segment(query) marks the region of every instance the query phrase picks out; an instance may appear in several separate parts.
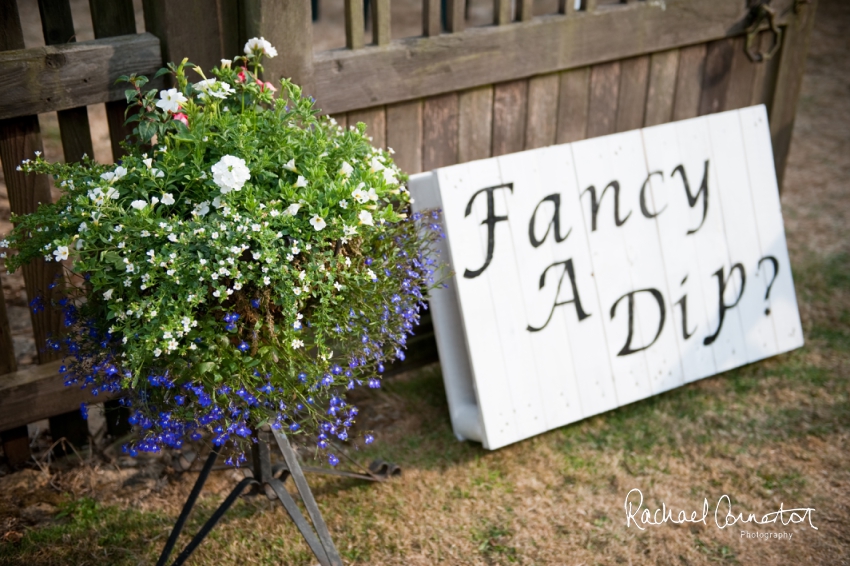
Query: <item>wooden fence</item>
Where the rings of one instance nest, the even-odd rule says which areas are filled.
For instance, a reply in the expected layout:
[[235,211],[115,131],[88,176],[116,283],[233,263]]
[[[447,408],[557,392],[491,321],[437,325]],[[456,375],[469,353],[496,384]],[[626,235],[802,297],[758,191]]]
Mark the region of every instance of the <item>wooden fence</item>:
[[[557,14],[533,17],[534,0],[493,0],[493,25],[466,27],[466,0],[422,0],[422,36],[391,41],[390,0],[369,0],[373,43],[365,45],[363,0],[344,0],[346,48],[313,53],[311,4],[303,0],[144,0],[145,33],[137,33],[131,0],[89,0],[96,40],[75,43],[68,0],[38,0],[46,47],[25,50],[16,0],[0,0],[0,155],[13,212],[26,214],[51,197],[47,179],[16,173],[15,166],[41,147],[37,114],[57,110],[66,161],[93,153],[85,105],[105,102],[114,156],[121,157],[119,142],[125,135],[123,89],[114,78],[127,73],[151,74],[165,61],[188,58],[205,69],[238,52],[247,37],[265,36],[282,54],[266,63],[266,79],[293,78],[343,125],[365,122],[375,145],[394,148],[398,164],[409,173],[557,143],[562,143],[762,103],[768,106],[778,176],[782,181],[817,0],[773,0],[767,4],[774,15],[774,32],[760,0],[560,0]],[[39,348],[38,366],[17,371],[4,301],[0,290],[0,429],[6,457],[14,463],[28,458],[27,423],[50,417],[53,436],[84,437],[85,428],[76,409],[89,394],[64,388],[53,353]],[[29,299],[46,290],[56,274],[56,264],[37,262],[23,270]],[[437,359],[431,328],[426,320],[403,367],[411,367]],[[61,331],[58,315],[46,310],[31,315],[37,345]],[[776,44],[775,56],[756,63],[747,54],[749,34],[751,52],[769,53]]]

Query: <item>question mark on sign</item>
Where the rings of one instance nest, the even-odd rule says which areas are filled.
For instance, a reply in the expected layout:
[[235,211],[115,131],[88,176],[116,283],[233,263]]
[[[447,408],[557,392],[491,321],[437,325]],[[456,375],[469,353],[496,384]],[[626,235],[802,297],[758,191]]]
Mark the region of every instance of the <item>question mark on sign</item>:
[[[759,270],[762,264],[765,260],[769,260],[773,266],[773,276],[767,286],[767,290],[765,296],[765,300],[767,301],[769,297],[770,292],[775,281],[778,275],[779,267],[779,263],[777,259],[773,256],[765,256],[759,260],[758,265]],[[770,309],[769,307],[765,309],[765,315],[770,315]]]

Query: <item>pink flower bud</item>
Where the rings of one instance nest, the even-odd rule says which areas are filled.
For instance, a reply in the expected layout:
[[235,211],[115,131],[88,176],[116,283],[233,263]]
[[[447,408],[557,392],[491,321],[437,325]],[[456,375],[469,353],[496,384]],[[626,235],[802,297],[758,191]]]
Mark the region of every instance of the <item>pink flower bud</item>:
[[173,119],[181,122],[188,127],[189,123],[187,115],[181,112],[173,114]]
[[263,90],[269,90],[272,92],[276,92],[277,90],[272,83],[267,81],[268,82],[265,82],[263,86]]
[[243,68],[237,75],[237,79],[236,79],[238,83],[242,83],[245,82],[246,78],[245,69]]

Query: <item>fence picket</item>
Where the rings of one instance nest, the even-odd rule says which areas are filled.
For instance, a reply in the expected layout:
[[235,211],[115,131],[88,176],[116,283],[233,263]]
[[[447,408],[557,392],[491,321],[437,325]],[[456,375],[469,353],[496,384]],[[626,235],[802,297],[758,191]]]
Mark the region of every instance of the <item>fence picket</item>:
[[389,105],[386,110],[386,135],[387,146],[395,151],[394,160],[399,167],[406,173],[411,174],[422,172],[422,102],[417,100],[412,102]]
[[463,163],[469,161],[488,158],[492,155],[493,89],[492,85],[463,92],[459,97],[458,162]]
[[[136,33],[136,27],[133,4],[133,0],[89,0],[95,38],[102,38]],[[119,100],[105,103],[113,159],[117,161],[127,152],[119,145],[126,137],[132,133],[132,127],[124,124],[127,105],[125,101]]]
[[428,37],[438,36],[442,32],[441,13],[441,0],[423,0],[423,7],[422,22],[423,36]]
[[615,132],[621,68],[620,60],[612,62],[593,66],[591,71],[590,84],[590,96],[588,110],[587,137],[591,138]]
[[723,105],[721,110],[739,109],[749,106],[753,95],[756,70],[757,65],[750,60],[745,51],[745,36],[733,39],[733,51],[729,82]]
[[519,80],[495,85],[494,90],[493,119],[493,157],[523,150],[525,141],[528,92],[528,80]]
[[644,126],[651,126],[670,122],[672,117],[679,55],[679,49],[653,53],[651,57],[650,72],[644,122]]
[[641,56],[622,61],[620,78],[619,97],[617,108],[616,131],[622,132],[640,128],[643,124],[647,97],[647,89],[649,77],[650,56]]
[[682,48],[679,55],[679,63],[677,72],[675,96],[673,110],[673,121],[696,117],[698,113],[703,81],[703,73],[706,55],[706,47],[704,43]]
[[512,20],[512,15],[511,10],[512,4],[512,0],[494,0],[494,24],[499,26],[509,24]]
[[525,149],[530,149],[553,145],[556,139],[557,113],[559,86],[559,76],[554,74],[529,78],[528,95],[528,114],[525,141]]
[[372,19],[373,41],[374,45],[384,45],[389,44],[391,37],[390,0],[371,0],[372,4]]
[[590,67],[584,67],[560,73],[560,81],[558,111],[556,139],[556,143],[567,143],[584,139],[587,135],[587,126],[589,99]]
[[447,31],[451,33],[457,33],[462,32],[465,28],[465,12],[467,0],[447,0],[447,12],[446,16],[447,22]]
[[734,52],[734,41],[731,37],[707,43],[703,83],[698,114],[703,115],[719,112],[725,107],[725,100],[730,81],[732,64]]
[[366,124],[366,135],[370,137],[373,146],[381,148],[386,148],[386,111],[384,106],[355,111],[348,114],[348,123],[355,126],[358,122],[362,122]]
[[345,0],[345,21],[346,47],[349,49],[361,49],[364,45],[364,21],[363,0]]
[[456,164],[458,160],[458,143],[459,97],[457,93],[448,94],[429,98],[424,101],[423,112],[423,170],[427,171],[441,167]]
[[[81,106],[57,112],[64,155],[66,162],[80,161],[84,154],[93,157],[93,147],[86,106]],[[76,42],[75,33],[69,0],[39,0],[38,3],[41,19],[43,34],[46,45],[55,45]]]

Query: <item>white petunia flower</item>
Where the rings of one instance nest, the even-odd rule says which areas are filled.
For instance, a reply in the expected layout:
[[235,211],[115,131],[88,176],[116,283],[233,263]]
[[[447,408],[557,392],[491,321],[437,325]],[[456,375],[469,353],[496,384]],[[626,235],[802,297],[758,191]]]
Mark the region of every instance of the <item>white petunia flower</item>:
[[152,158],[145,158],[144,160],[143,158],[143,163],[149,168],[153,167],[152,166],[152,162],[153,162]]
[[202,217],[209,213],[210,209],[210,201],[204,201],[195,205],[193,210],[193,214]]
[[347,162],[343,162],[340,169],[340,173],[345,177],[349,177],[354,170],[352,166]]
[[284,165],[283,168],[293,172],[297,172],[297,171],[294,158],[293,158]]
[[369,194],[361,188],[357,187],[351,194],[352,196],[358,203],[363,204],[367,203],[369,200]]
[[162,353],[162,351],[160,348],[156,348],[153,353],[155,357],[159,357]]
[[298,349],[303,347],[305,343],[301,340],[297,339],[293,339],[291,344],[293,349]]
[[232,62],[232,60],[228,59],[221,59],[221,67],[227,69],[231,68]]
[[175,88],[160,91],[160,100],[156,101],[156,106],[164,111],[174,113],[178,112],[181,105],[187,101],[187,99],[183,94]]
[[297,214],[301,206],[301,205],[297,203],[292,203],[294,204],[289,205],[284,212],[285,215],[293,216]]
[[141,210],[145,208],[147,206],[147,202],[143,200],[135,200],[131,202],[131,207],[137,210]]
[[274,58],[278,53],[276,49],[266,40],[262,37],[258,38],[252,38],[247,41],[244,47],[244,52],[246,55],[250,55],[254,53],[262,53],[270,58]]
[[339,201],[339,206],[344,209],[347,209],[348,205],[348,204],[347,200],[344,199]]
[[363,210],[359,214],[359,219],[361,224],[372,226],[374,225],[372,214],[369,211]]
[[383,170],[384,181],[388,184],[397,184],[398,182],[394,172],[388,168]]
[[60,246],[52,252],[55,257],[55,261],[60,261],[68,259],[69,255],[69,250],[68,246]]
[[271,280],[269,276],[265,276],[263,279],[263,283],[267,286],[270,285]]
[[233,191],[239,191],[250,178],[250,171],[242,158],[230,155],[224,155],[211,169],[213,176],[213,180],[220,189],[223,195]]
[[375,172],[383,170],[386,167],[381,162],[379,157],[373,157],[370,163],[370,171]]
[[110,300],[113,294],[114,290],[115,289],[110,289],[103,293],[103,295],[104,299],[109,300]]
[[299,175],[294,186],[297,188],[303,188],[307,187],[308,183],[308,181],[303,176]]
[[326,227],[326,222],[322,218],[317,215],[315,215],[310,219],[310,223],[316,231],[320,231]]

